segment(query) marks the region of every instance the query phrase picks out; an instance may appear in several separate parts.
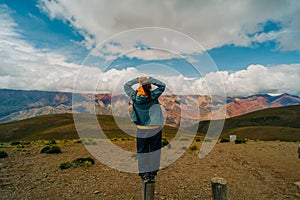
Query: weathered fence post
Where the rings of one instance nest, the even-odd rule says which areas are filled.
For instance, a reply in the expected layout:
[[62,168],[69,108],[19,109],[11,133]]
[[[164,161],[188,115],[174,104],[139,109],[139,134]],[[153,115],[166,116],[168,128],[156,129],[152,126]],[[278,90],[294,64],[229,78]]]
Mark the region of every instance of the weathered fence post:
[[142,182],[142,200],[154,200],[154,196],[155,184],[154,182]]
[[227,189],[226,180],[223,178],[217,177],[215,177],[211,179],[211,183],[212,193],[213,200],[227,200]]

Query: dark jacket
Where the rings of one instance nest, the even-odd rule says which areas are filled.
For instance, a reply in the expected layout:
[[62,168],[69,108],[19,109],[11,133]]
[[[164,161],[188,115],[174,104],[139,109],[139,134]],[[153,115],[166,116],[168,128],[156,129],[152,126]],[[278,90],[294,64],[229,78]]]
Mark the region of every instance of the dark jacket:
[[132,88],[133,85],[139,83],[139,78],[136,78],[129,81],[124,85],[124,90],[128,96],[132,99],[133,104],[132,113],[132,121],[137,125],[148,126],[152,126],[163,125],[163,118],[161,109],[160,104],[158,100],[159,96],[164,92],[165,88],[165,84],[155,78],[149,77],[148,79],[148,83],[150,83],[158,87],[152,91],[151,90],[152,102],[147,96],[137,95],[137,91]]

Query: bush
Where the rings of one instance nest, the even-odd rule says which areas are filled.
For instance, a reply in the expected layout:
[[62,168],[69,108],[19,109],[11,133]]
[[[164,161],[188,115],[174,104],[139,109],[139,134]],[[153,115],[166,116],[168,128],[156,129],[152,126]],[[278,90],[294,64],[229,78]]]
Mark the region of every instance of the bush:
[[194,151],[198,150],[198,149],[197,145],[193,145],[189,147],[189,150]]
[[8,157],[8,154],[4,151],[0,151],[0,158],[4,158]]
[[162,138],[161,145],[161,147],[163,147],[169,144],[169,142],[166,138]]
[[82,166],[86,167],[84,168],[91,167],[94,163],[90,161],[84,161]]
[[18,141],[15,141],[10,143],[12,146],[20,145],[22,143]]
[[65,163],[61,163],[59,167],[61,170],[68,169],[72,167],[72,164],[69,162],[63,162]]
[[71,162],[67,162],[61,163],[59,167],[61,170],[68,169],[72,167],[76,167],[80,166],[89,167],[93,165],[94,165],[95,162],[93,158],[89,157],[85,158],[78,158],[74,160]]
[[89,162],[92,166],[95,162],[94,159],[90,157],[86,157],[88,158],[78,158],[72,161],[72,163],[76,166],[80,166],[84,165],[83,166],[88,164]]
[[61,148],[58,146],[48,146],[44,147],[41,151],[41,153],[55,154],[62,153]]
[[227,138],[223,138],[219,141],[222,143],[230,142],[231,141]]
[[28,142],[25,141],[21,143],[24,145],[30,145],[32,143],[30,142],[26,141]]
[[50,140],[49,143],[51,145],[57,144],[58,143],[54,140]]
[[17,145],[17,148],[25,148],[25,146],[21,144]]
[[45,146],[41,151],[41,153],[48,153],[51,148],[50,146]]
[[235,144],[239,144],[246,143],[246,140],[244,139],[236,139],[235,142]]

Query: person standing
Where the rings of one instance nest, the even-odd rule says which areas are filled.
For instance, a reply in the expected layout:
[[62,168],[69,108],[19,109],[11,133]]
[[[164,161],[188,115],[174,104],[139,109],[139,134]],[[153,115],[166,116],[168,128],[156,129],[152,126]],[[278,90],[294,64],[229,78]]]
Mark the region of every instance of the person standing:
[[[162,82],[152,77],[137,77],[125,83],[124,88],[125,93],[131,98],[132,103],[131,120],[136,124],[137,128],[137,133],[136,142],[138,163],[139,175],[143,181],[148,182],[154,182],[158,171],[159,171],[160,163],[161,148],[162,130],[164,122],[160,104],[158,100],[159,96],[164,92],[166,85]],[[139,83],[139,86],[137,90],[133,90],[132,86]],[[152,85],[157,87],[152,91]]]

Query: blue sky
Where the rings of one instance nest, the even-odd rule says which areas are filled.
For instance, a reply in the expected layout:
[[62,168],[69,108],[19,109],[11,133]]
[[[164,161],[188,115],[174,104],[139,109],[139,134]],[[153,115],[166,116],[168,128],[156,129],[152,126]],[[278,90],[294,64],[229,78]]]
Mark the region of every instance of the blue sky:
[[[154,72],[159,76],[166,79],[169,75],[175,76],[180,74],[183,81],[189,80],[189,76],[194,78],[192,84],[194,88],[203,89],[195,85],[207,76],[205,81],[209,86],[209,81],[214,81],[220,78],[224,78],[223,83],[229,95],[246,95],[259,92],[280,93],[286,92],[299,95],[298,85],[300,57],[300,38],[299,34],[300,20],[296,17],[300,10],[300,1],[268,1],[260,2],[247,0],[236,4],[234,0],[213,2],[198,1],[188,2],[182,0],[172,1],[155,1],[151,2],[131,0],[126,4],[122,1],[82,1],[14,0],[0,0],[0,18],[2,25],[2,33],[0,40],[3,44],[0,65],[0,82],[3,88],[24,89],[59,90],[67,91],[72,90],[75,75],[79,69],[86,69],[88,74],[95,69],[87,69],[94,67],[98,68],[98,76],[106,77],[105,70],[107,63],[114,63],[109,67],[128,72],[123,68],[132,67],[138,71],[152,63],[156,65]],[[115,43],[107,48],[103,48],[96,54],[91,53],[102,42],[111,37],[124,31],[144,27],[160,27],[170,29],[186,35],[202,46],[211,60],[202,61],[203,53],[192,51],[181,39],[175,41],[178,55],[183,55],[183,59],[164,53],[153,53],[153,48],[158,42],[145,37],[133,44],[123,38],[118,41],[112,39]],[[215,62],[216,68],[203,69],[201,76],[196,75],[190,64],[205,63]],[[253,69],[260,73],[267,75],[273,84],[262,82],[260,86],[248,88],[252,84],[258,84],[253,76]],[[121,55],[126,45],[133,49],[138,49],[137,53]],[[234,88],[240,82],[250,84],[242,88]],[[173,82],[169,80],[169,84],[176,84],[179,78],[175,78]],[[169,68],[179,73],[168,73]],[[98,66],[85,66],[90,62]],[[108,86],[104,86],[103,91],[110,90]],[[209,77],[210,72],[215,74],[214,78]],[[240,80],[242,76],[245,80]]]

